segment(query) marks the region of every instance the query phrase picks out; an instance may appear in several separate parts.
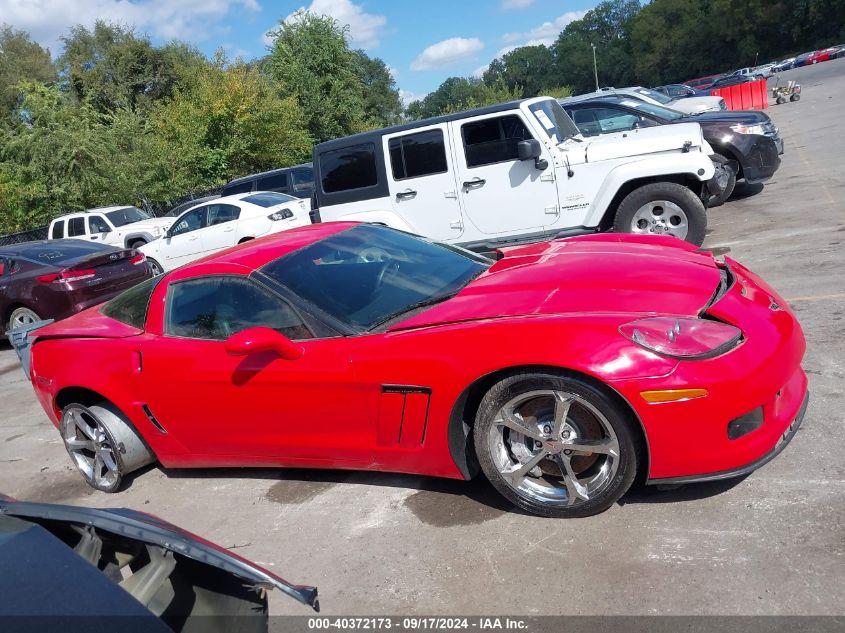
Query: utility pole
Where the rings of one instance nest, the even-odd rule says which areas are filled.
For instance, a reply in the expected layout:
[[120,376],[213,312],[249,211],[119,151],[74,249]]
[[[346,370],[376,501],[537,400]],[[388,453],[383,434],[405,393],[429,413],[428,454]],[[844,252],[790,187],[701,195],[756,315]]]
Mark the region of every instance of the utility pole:
[[593,54],[594,66],[594,70],[596,86],[596,91],[600,90],[597,71],[596,52],[596,46],[591,43],[592,50]]

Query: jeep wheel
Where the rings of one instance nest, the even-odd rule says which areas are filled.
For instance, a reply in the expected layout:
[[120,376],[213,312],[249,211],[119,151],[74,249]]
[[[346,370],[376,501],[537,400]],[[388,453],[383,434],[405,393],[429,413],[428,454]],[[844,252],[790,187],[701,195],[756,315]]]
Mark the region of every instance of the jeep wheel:
[[137,249],[146,244],[147,243],[146,241],[142,239],[137,239],[139,240],[133,240],[133,241],[129,243],[128,247],[132,249]]
[[616,232],[657,235],[672,235],[700,247],[704,239],[707,222],[704,204],[691,190],[680,184],[669,182],[659,182],[642,186],[629,193],[620,203],[615,216],[613,228]]

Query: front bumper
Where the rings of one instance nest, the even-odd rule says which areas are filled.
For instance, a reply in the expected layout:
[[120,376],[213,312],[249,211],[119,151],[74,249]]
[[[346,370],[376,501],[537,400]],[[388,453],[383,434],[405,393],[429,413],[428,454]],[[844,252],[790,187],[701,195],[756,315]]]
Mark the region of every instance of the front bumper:
[[783,139],[763,135],[747,134],[741,143],[737,142],[738,148],[742,154],[742,175],[747,183],[752,184],[766,181],[772,177],[782,163],[779,154],[783,153]]
[[717,481],[746,476],[769,462],[782,452],[795,436],[803,420],[809,401],[809,392],[805,392],[803,403],[796,417],[771,450],[766,454],[750,463],[743,466],[723,471],[701,475],[693,475],[653,479],[648,479],[646,485],[699,483]]
[[[798,321],[787,305],[771,288],[742,266],[726,258],[735,278],[729,290],[706,310],[707,316],[740,327],[744,337],[735,349],[712,359],[680,361],[672,372],[661,377],[634,381],[615,381],[610,384],[634,407],[645,431],[649,452],[649,483],[698,481],[738,476],[757,468],[780,452],[785,435],[789,439],[803,416],[807,395],[807,378],[800,365],[807,345]],[[706,389],[707,396],[683,401],[647,403],[641,395],[642,391],[699,388]],[[757,412],[762,422],[754,429],[731,440],[728,427],[736,419]]]

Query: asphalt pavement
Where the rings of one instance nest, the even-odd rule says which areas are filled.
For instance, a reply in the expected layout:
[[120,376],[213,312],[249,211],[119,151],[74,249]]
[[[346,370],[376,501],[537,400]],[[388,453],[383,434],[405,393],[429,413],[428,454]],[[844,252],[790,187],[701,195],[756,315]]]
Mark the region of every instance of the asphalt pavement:
[[[796,309],[809,343],[804,365],[810,378],[811,402],[803,425],[788,449],[765,467],[742,480],[686,486],[676,490],[636,489],[604,514],[581,520],[542,519],[513,512],[484,481],[461,482],[385,474],[266,469],[190,470],[166,471],[153,466],[142,471],[125,491],[110,496],[90,489],[72,468],[56,430],[46,418],[8,345],[0,344],[0,491],[21,499],[95,506],[123,506],[150,512],[227,547],[294,582],[319,586],[323,613],[384,615],[431,614],[593,615],[598,614],[844,615],[845,611],[845,253],[845,129],[840,109],[845,103],[845,58],[783,73],[782,80],[795,79],[803,85],[802,100],[768,109],[787,142],[782,167],[764,187],[739,187],[732,201],[710,212],[706,247],[741,261],[773,285]],[[309,610],[279,594],[271,595],[271,613],[307,615]]]

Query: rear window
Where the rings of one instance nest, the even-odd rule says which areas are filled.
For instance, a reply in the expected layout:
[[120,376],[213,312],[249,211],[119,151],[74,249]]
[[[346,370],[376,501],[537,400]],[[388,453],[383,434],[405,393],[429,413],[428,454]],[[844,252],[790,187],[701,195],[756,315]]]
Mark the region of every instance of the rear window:
[[280,172],[259,178],[257,182],[257,190],[284,190],[289,188],[289,181],[288,174],[284,172]]
[[64,230],[65,220],[57,220],[53,225],[51,233],[51,239],[62,239],[64,236]]
[[376,185],[378,181],[377,176],[375,154],[375,147],[373,143],[364,143],[324,152],[319,158],[322,177],[322,188],[325,193],[334,193],[368,187]]
[[21,256],[30,260],[46,264],[64,265],[78,258],[84,257],[107,251],[118,251],[114,247],[100,243],[77,240],[67,240],[58,244],[51,242],[35,245],[20,251]]
[[143,282],[124,292],[106,303],[101,309],[101,313],[105,316],[129,325],[139,329],[144,329],[145,322],[152,293],[164,276],[160,275]]
[[68,220],[68,236],[71,237],[83,236],[86,234],[85,229],[85,217],[75,217]]
[[227,185],[223,188],[222,193],[223,196],[231,195],[241,193],[247,193],[251,191],[253,187],[254,181],[249,179],[248,181],[232,184]]
[[393,138],[389,140],[389,149],[392,171],[394,180],[418,177],[447,172],[447,164],[443,132],[439,129],[435,129]]
[[276,192],[263,192],[248,196],[242,199],[243,202],[247,202],[262,207],[267,208],[278,205],[287,203],[298,200],[294,197]]

